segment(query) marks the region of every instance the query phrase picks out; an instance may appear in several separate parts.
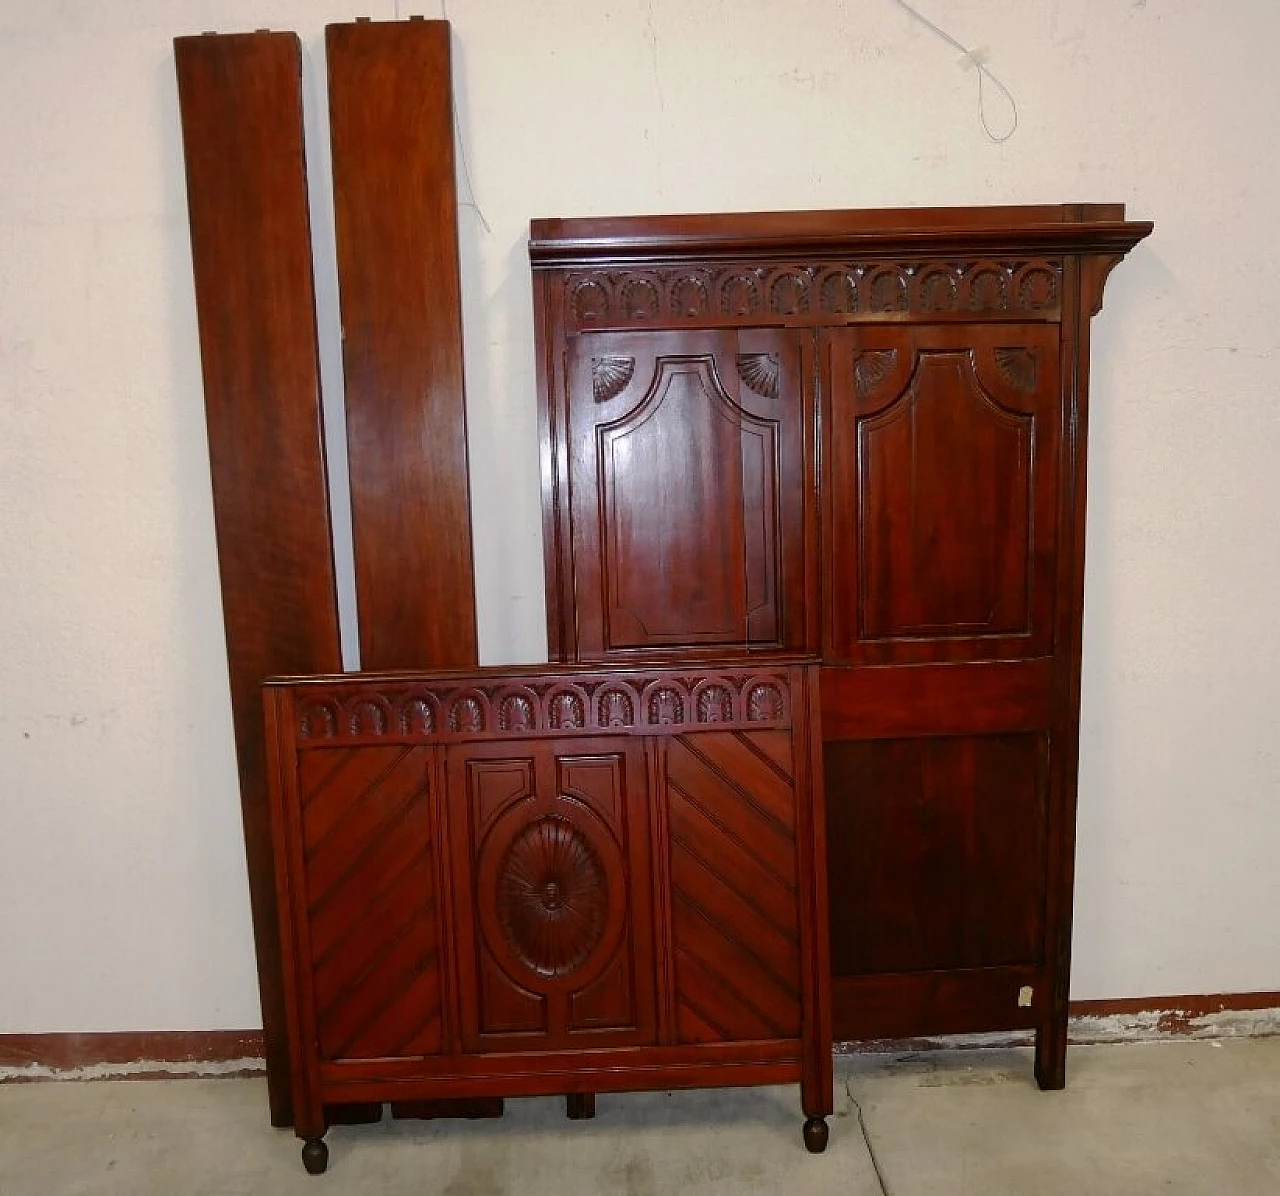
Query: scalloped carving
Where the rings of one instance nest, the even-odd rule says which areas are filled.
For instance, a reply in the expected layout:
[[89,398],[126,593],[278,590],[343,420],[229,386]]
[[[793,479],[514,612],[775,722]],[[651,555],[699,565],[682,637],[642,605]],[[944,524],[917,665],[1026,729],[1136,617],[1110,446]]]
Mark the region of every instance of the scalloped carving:
[[609,294],[600,282],[588,279],[578,283],[571,292],[571,309],[576,320],[581,323],[596,323],[608,318],[610,306]]
[[684,722],[684,696],[676,689],[670,686],[661,686],[650,694],[648,706],[649,716],[648,721],[652,724],[660,725],[667,724],[678,724]]
[[1024,310],[1037,313],[1057,309],[1061,295],[1061,258],[1003,259],[961,258],[904,262],[866,261],[777,263],[767,267],[748,262],[728,262],[691,272],[689,267],[649,268],[642,271],[598,271],[571,275],[565,283],[569,322],[576,326],[651,324],[657,319],[689,320],[709,315],[713,306],[720,316],[733,322],[758,319],[767,304],[770,311],[789,318],[808,318],[814,311],[856,318],[863,312],[873,313]]
[[460,733],[479,733],[485,730],[485,712],[479,698],[473,695],[465,695],[454,702],[450,710],[449,725],[452,731]]
[[1031,266],[1023,272],[1018,283],[1019,307],[1034,311],[1044,310],[1055,307],[1058,301],[1057,275],[1045,266]]
[[678,279],[674,284],[671,291],[672,305],[675,314],[687,318],[695,318],[705,315],[709,307],[707,285],[702,279],[692,275],[687,275]]
[[998,269],[994,267],[979,267],[966,276],[968,295],[967,307],[973,311],[993,311],[1006,310],[1009,305],[1009,273],[1007,269]]
[[565,728],[578,729],[585,726],[585,705],[582,697],[579,693],[561,690],[552,695],[548,704],[548,725],[555,728]]
[[733,705],[731,692],[724,686],[719,684],[707,685],[698,695],[696,716],[698,723],[726,723],[733,721]]
[[921,310],[925,312],[950,311],[956,309],[958,302],[958,288],[956,279],[950,270],[932,269],[922,275],[919,285]]
[[424,735],[433,733],[435,729],[435,715],[430,703],[425,698],[409,698],[400,708],[398,722],[400,733],[408,735]]
[[349,733],[354,736],[381,735],[386,734],[388,721],[386,711],[380,703],[370,699],[361,699],[352,703],[347,712],[348,726]]
[[303,711],[299,720],[299,734],[301,738],[316,739],[327,739],[335,737],[337,733],[337,718],[335,709],[330,703],[322,702],[310,706]]
[[994,351],[994,359],[1000,375],[1009,386],[1016,390],[1029,393],[1036,389],[1038,373],[1038,363],[1034,354],[1022,345],[1021,346],[997,347]]
[[808,279],[799,273],[788,272],[781,275],[774,280],[770,288],[770,306],[772,311],[781,315],[793,315],[808,312],[810,304]]
[[509,846],[496,875],[498,923],[515,956],[530,970],[547,978],[566,976],[581,967],[598,947],[606,930],[609,901],[607,873],[595,848],[580,829],[562,817],[546,816],[525,827]]
[[537,723],[534,705],[528,696],[521,694],[513,694],[504,698],[499,708],[498,723],[500,729],[506,731],[531,731],[536,729]]
[[619,689],[610,689],[602,692],[597,699],[597,724],[603,727],[629,727],[635,724],[635,710],[631,695]]
[[658,287],[648,278],[629,278],[622,288],[622,310],[627,319],[642,321],[656,318],[661,312],[661,302]]
[[733,274],[721,280],[719,289],[720,297],[720,310],[724,316],[747,316],[757,314],[761,307],[759,287],[754,277],[749,273]]
[[870,278],[870,310],[877,313],[900,312],[908,310],[908,290],[905,272],[887,269],[878,272]]
[[838,314],[855,313],[858,309],[858,297],[856,280],[853,273],[848,271],[835,271],[827,274],[822,281],[819,294],[820,307],[823,312]]
[[859,354],[854,366],[854,380],[855,392],[860,399],[870,394],[891,372],[897,360],[897,349],[866,351]]
[[780,720],[785,714],[785,705],[780,690],[772,683],[758,683],[750,688],[747,704],[747,720],[753,722],[770,722]]
[[593,395],[596,403],[604,403],[616,397],[629,383],[634,375],[635,361],[634,357],[614,356],[605,356],[591,359],[591,368]]
[[752,390],[764,397],[777,400],[779,390],[780,362],[776,353],[748,353],[736,355],[736,363],[738,372],[744,383]]

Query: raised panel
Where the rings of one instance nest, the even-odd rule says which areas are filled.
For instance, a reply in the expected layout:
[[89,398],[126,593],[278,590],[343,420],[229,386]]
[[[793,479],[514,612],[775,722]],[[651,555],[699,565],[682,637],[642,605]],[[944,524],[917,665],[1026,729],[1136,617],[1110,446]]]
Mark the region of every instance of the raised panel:
[[823,767],[826,776],[832,969],[835,976],[1037,964],[1042,960],[1046,885],[1047,736],[1040,733],[826,742]]
[[1029,627],[1031,467],[1033,416],[1004,410],[978,384],[968,353],[921,353],[907,388],[881,414],[858,421],[858,443],[861,559],[863,564],[859,600],[860,639],[967,634],[1026,633]]
[[672,942],[674,952],[676,1032],[680,1042],[788,1038],[800,1033],[800,966],[793,769],[771,743],[765,751],[755,745],[750,734],[715,732],[677,737],[669,745],[666,764],[670,870]]
[[831,400],[831,477],[828,496],[831,543],[829,657],[867,663],[983,659],[1047,652],[1052,647],[1059,437],[1056,331],[1051,328],[1005,329],[978,325],[969,327],[848,330],[827,335],[823,350]]
[[804,641],[804,471],[802,444],[805,413],[797,339],[783,333],[713,333],[681,337],[657,333],[584,335],[570,344],[568,370],[569,417],[573,428],[572,483],[579,654],[585,656],[659,648],[714,649],[717,645],[798,646]]
[[614,1044],[653,1038],[652,937],[648,913],[647,840],[643,834],[646,784],[643,755],[636,741],[595,739],[574,744],[558,741],[468,745],[450,749],[448,770],[455,808],[467,811],[465,891],[474,895],[459,924],[462,968],[474,970],[476,1001],[463,1011],[464,1034],[473,1050],[506,1050],[535,1038],[547,1049],[568,1045],[587,1032]]
[[443,1049],[442,995],[440,983],[440,944],[435,874],[436,856],[425,749],[404,747],[336,749],[305,754],[299,764],[302,841],[307,871],[306,896],[312,955],[312,980],[321,1058],[332,1060],[436,1054]]

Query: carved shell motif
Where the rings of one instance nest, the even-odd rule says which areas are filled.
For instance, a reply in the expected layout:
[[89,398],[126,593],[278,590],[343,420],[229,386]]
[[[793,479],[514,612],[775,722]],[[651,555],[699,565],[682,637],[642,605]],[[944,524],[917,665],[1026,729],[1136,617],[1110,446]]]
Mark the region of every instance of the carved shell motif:
[[617,396],[627,385],[633,376],[635,363],[634,358],[618,356],[592,358],[591,368],[593,395],[596,403],[606,402]]
[[1025,392],[1034,392],[1037,382],[1037,362],[1033,353],[1024,347],[1019,346],[997,347],[994,352],[995,363],[1000,374],[1006,383],[1014,389]]
[[750,389],[764,397],[774,399],[778,398],[780,367],[778,355],[771,353],[737,354],[736,363],[738,372],[743,381]]
[[858,357],[854,367],[854,382],[856,395],[864,397],[873,391],[888,375],[896,362],[897,354],[896,350],[862,352]]
[[515,954],[529,969],[545,977],[561,977],[579,968],[599,945],[607,924],[608,890],[605,870],[592,844],[577,827],[565,819],[547,815],[523,829],[508,849],[497,874],[497,907],[501,929]]

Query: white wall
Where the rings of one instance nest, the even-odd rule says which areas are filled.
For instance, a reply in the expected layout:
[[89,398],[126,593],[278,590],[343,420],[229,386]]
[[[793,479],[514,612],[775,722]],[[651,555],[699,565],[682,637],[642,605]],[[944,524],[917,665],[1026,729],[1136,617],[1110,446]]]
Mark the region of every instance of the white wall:
[[[612,4],[452,1],[457,98],[471,180],[492,232],[464,207],[461,227],[482,656],[489,663],[539,659],[544,652],[530,291],[524,241],[530,216],[894,205],[1121,200],[1158,229],[1112,276],[1095,340],[1075,995],[1087,998],[1280,988],[1280,623],[1280,355],[1280,261],[1274,232],[1280,177],[1274,146],[1280,79],[1273,61],[1280,11],[1270,0],[980,0],[916,0],[970,44],[984,44],[1021,105],[1021,128],[1001,147],[981,135],[972,72],[890,0],[619,0]],[[315,134],[323,21],[394,15],[390,2],[353,9],[329,0],[129,0],[119,3],[0,3],[0,825],[0,1031],[251,1027],[258,1021],[222,641],[170,37],[207,29],[296,28],[303,37]],[[327,379],[337,367],[329,201],[320,196],[316,234]]]

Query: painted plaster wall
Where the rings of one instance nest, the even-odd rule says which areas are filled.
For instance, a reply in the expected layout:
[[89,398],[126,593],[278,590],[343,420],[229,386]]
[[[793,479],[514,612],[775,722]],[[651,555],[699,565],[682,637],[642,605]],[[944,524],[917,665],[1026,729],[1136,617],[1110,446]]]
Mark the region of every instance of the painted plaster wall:
[[[1280,80],[1271,59],[1280,19],[1269,0],[918,1],[966,42],[984,46],[1021,105],[1018,133],[999,147],[981,135],[973,73],[890,0],[513,1],[451,0],[459,122],[472,186],[490,230],[469,207],[460,219],[482,658],[488,663],[540,660],[544,650],[531,307],[524,240],[530,216],[889,205],[1123,200],[1158,229],[1113,275],[1095,337],[1075,995],[1086,998],[1280,988],[1280,630],[1280,403],[1280,267],[1274,221],[1280,177],[1273,146]],[[323,176],[321,35],[324,21],[395,15],[389,2],[354,9],[326,0],[138,0],[39,4],[0,2],[0,947],[0,1031],[239,1028],[258,1024],[219,610],[171,37],[204,29],[296,28],[305,42],[312,163]],[[314,202],[325,381],[338,379],[331,215],[323,188]]]

